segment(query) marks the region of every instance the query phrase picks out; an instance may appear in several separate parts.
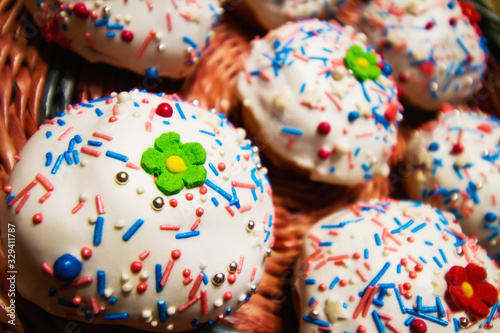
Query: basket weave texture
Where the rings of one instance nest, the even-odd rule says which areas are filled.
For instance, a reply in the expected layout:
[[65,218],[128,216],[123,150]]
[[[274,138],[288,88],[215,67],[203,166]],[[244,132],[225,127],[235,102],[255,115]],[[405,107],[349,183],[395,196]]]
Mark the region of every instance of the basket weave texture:
[[[148,80],[138,75],[102,64],[92,64],[42,39],[20,0],[0,0],[0,186],[4,186],[16,160],[16,156],[26,141],[36,130],[40,119],[64,108],[67,104],[108,95],[112,92],[141,88],[157,92],[177,93],[187,100],[198,99],[203,106],[230,114],[230,119],[237,125],[242,126],[241,117],[237,112],[242,109],[236,92],[236,79],[241,67],[241,59],[249,52],[251,40],[257,32],[247,30],[235,19],[228,17],[216,28],[210,44],[191,76],[182,81],[165,79]],[[348,188],[312,182],[307,179],[276,168],[264,158],[263,164],[267,166],[274,193],[275,217],[275,246],[258,293],[232,315],[221,321],[224,326],[247,332],[297,332],[298,320],[293,308],[291,285],[293,278],[292,268],[300,252],[303,238],[309,228],[320,218],[333,211],[361,199],[384,197],[390,194],[401,195],[400,188],[405,179],[398,175],[397,160],[394,169],[396,174],[387,179],[378,178],[362,187]],[[50,315],[38,307],[24,300],[20,295],[16,295],[16,326],[8,325],[5,307],[9,300],[7,296],[6,271],[3,267],[0,272],[0,332],[138,332],[127,328],[104,325],[83,324]],[[493,60],[482,89],[470,102],[497,116],[500,104],[498,65]],[[405,139],[416,121],[408,121],[401,133],[402,140],[399,157],[403,155]],[[420,119],[417,113],[409,112],[409,119]]]

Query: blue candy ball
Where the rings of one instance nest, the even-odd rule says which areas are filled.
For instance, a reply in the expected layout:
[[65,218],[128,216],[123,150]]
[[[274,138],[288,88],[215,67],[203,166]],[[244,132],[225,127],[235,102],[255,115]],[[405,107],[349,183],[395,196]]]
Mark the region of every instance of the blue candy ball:
[[82,266],[81,262],[75,257],[69,254],[64,254],[58,258],[55,262],[53,266],[53,270],[55,277],[63,281],[68,281],[72,280],[77,277],[80,272],[81,272]]

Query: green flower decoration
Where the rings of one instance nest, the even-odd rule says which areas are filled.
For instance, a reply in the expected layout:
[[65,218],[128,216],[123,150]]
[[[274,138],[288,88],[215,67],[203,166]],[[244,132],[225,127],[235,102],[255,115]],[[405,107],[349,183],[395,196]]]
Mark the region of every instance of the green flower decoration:
[[207,176],[207,172],[203,165],[206,160],[206,151],[199,143],[195,142],[182,144],[180,140],[180,135],[174,132],[169,132],[163,134],[156,139],[154,143],[154,148],[148,148],[142,155],[140,166],[149,174],[157,174],[156,187],[163,193],[168,196],[179,193],[184,187],[191,189],[203,185]]
[[374,80],[378,78],[382,72],[380,68],[377,64],[378,62],[377,55],[372,51],[366,52],[358,45],[352,45],[348,50],[344,59],[347,68],[351,69],[354,75],[358,80],[362,82],[368,79]]

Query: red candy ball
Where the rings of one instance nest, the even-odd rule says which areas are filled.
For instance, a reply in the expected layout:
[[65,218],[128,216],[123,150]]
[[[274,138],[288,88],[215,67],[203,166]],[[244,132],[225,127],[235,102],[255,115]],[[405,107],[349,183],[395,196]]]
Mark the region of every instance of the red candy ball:
[[91,248],[86,247],[82,248],[80,254],[81,252],[81,256],[85,259],[87,259],[91,257],[92,255],[92,250],[90,249]]
[[167,103],[162,103],[157,106],[155,111],[157,115],[158,115],[162,117],[167,118],[171,117],[173,113],[173,109],[171,105]]
[[123,30],[121,34],[121,38],[123,41],[128,43],[132,41],[134,37],[134,36],[132,32],[128,30]]
[[33,216],[32,220],[34,224],[40,224],[42,222],[43,218],[43,217],[42,213],[38,213]]
[[321,122],[318,126],[317,128],[317,132],[322,135],[327,135],[331,131],[331,127],[329,123],[325,122]]
[[139,261],[135,261],[131,264],[131,268],[132,272],[137,273],[142,269],[142,263]]
[[73,14],[77,17],[81,19],[86,19],[88,18],[90,13],[85,4],[83,3],[78,3],[73,6]]
[[427,328],[426,324],[423,320],[417,319],[415,319],[410,325],[410,332],[413,333],[425,333],[427,332]]
[[178,260],[176,259],[180,258],[181,254],[181,251],[177,249],[175,251],[174,249],[171,253],[171,256],[173,260]]
[[139,283],[137,286],[137,290],[138,292],[142,292],[146,291],[147,287],[148,287],[147,283],[143,282]]
[[232,297],[232,293],[229,291],[227,291],[224,295],[223,297],[226,301],[231,299]]
[[321,160],[325,160],[329,158],[330,156],[330,152],[324,149],[322,149],[318,152],[318,156]]

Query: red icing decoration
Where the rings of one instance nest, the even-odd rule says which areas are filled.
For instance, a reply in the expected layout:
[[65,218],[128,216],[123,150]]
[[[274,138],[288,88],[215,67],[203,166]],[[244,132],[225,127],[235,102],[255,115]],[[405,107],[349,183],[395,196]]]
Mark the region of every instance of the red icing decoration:
[[331,127],[329,123],[327,122],[322,122],[318,125],[317,130],[317,132],[322,135],[327,135],[331,131]]
[[385,117],[387,121],[392,122],[396,122],[397,120],[398,110],[398,106],[394,103],[390,103],[387,108],[384,114],[384,118]]
[[498,300],[499,293],[496,287],[485,281],[487,274],[484,268],[474,264],[468,264],[466,267],[454,266],[449,270],[446,277],[448,284],[448,290],[452,300],[457,307],[465,311],[472,316],[477,319],[485,318],[489,315],[490,309]]
[[121,34],[121,39],[125,42],[129,43],[130,42],[133,40],[134,36],[132,32],[128,30],[123,30]]
[[32,219],[34,224],[40,224],[42,222],[43,218],[43,217],[42,213],[38,213],[34,215]]
[[81,297],[77,296],[76,296],[72,299],[72,303],[75,305],[80,305],[82,301]]
[[478,125],[477,128],[480,131],[485,133],[490,134],[493,132],[492,128],[487,124],[480,124],[482,125]]
[[185,269],[183,272],[183,276],[185,277],[189,277],[191,273],[192,272],[188,269]]
[[176,259],[180,258],[181,254],[181,251],[177,249],[176,249],[171,252],[171,256],[173,260],[178,260]]
[[232,293],[229,291],[227,291],[224,295],[223,297],[225,301],[232,299]]
[[226,167],[224,163],[222,163],[222,162],[218,164],[218,170],[222,172],[223,171],[224,171]]
[[422,320],[418,319],[415,319],[410,325],[410,332],[413,333],[426,333],[427,331],[427,327],[426,323]]
[[426,24],[425,28],[428,30],[432,29],[435,25],[436,24],[432,21],[430,21]]
[[131,264],[131,268],[132,272],[137,273],[142,269],[142,263],[139,261],[135,261]]
[[169,202],[170,206],[173,208],[177,207],[178,204],[176,199],[170,199]]
[[430,75],[434,74],[435,70],[435,66],[434,62],[430,61],[424,61],[419,67],[420,71],[426,74]]
[[185,196],[186,200],[190,201],[193,200],[194,197],[193,194],[189,193],[188,192]]
[[207,193],[208,190],[207,187],[203,186],[201,186],[199,190],[199,193],[203,195]]
[[111,122],[116,122],[118,120],[115,116],[111,116],[108,121],[108,122],[113,123]]
[[73,14],[77,17],[84,20],[88,18],[90,13],[85,4],[83,3],[78,3],[74,5],[73,10]]
[[171,105],[167,103],[162,103],[157,106],[155,111],[157,115],[158,115],[162,117],[167,118],[171,117],[173,113],[173,109]]

